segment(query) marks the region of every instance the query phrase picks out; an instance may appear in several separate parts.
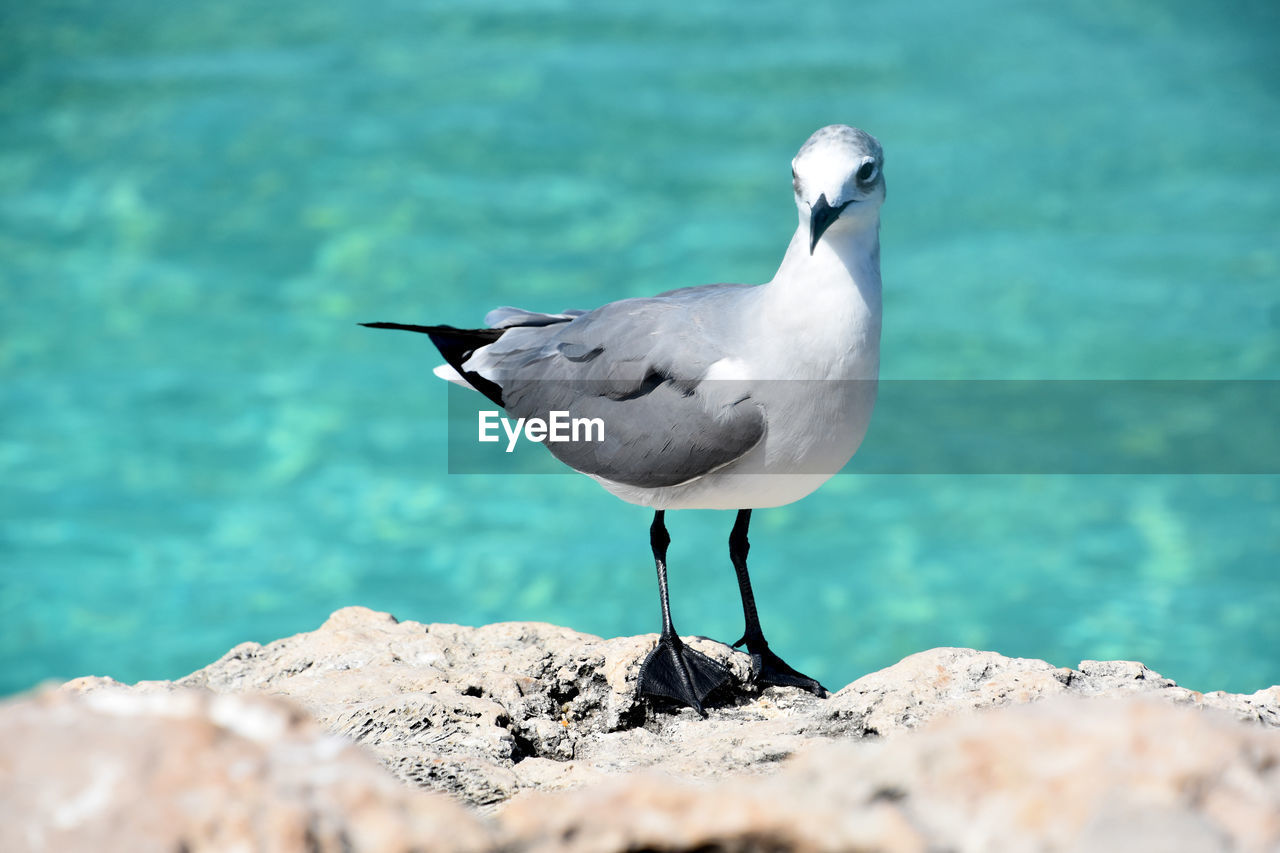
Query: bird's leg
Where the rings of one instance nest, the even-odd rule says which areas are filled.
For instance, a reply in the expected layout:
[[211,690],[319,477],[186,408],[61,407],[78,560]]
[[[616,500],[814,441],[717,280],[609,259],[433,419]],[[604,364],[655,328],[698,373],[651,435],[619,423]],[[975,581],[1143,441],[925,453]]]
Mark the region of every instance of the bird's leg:
[[738,647],[745,645],[751,656],[753,673],[759,684],[800,687],[821,697],[828,695],[826,689],[817,681],[793,669],[769,649],[761,628],[747,566],[747,557],[749,549],[748,532],[751,510],[743,509],[738,512],[729,540],[730,557],[736,572],[744,612],[745,628],[743,636],[733,646]]
[[646,694],[671,698],[690,706],[703,717],[707,716],[701,701],[730,677],[729,670],[707,656],[684,645],[674,630],[670,613],[667,578],[666,554],[670,539],[664,523],[664,511],[657,510],[650,531],[651,545],[657,570],[663,623],[657,646],[650,652],[642,666],[639,676],[640,691]]

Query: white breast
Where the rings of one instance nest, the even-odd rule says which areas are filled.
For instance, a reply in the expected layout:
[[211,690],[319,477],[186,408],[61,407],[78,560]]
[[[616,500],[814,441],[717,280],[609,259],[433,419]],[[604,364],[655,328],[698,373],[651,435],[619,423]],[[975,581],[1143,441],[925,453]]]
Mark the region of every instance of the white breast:
[[660,509],[743,509],[784,505],[808,495],[845,466],[864,438],[876,397],[881,316],[878,240],[873,231],[830,246],[822,242],[810,257],[803,232],[797,234],[774,280],[759,289],[759,298],[749,302],[749,314],[743,317],[735,354],[714,362],[703,379],[720,383],[715,394],[747,393],[765,412],[767,425],[764,440],[743,457],[703,476],[673,487],[642,489],[600,479],[606,489],[627,501]]

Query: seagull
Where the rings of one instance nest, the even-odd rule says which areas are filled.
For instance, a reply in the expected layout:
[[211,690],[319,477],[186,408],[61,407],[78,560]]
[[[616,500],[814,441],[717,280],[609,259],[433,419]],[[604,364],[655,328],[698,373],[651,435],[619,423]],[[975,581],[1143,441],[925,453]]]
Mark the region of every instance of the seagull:
[[728,545],[742,600],[745,628],[735,647],[747,647],[755,684],[797,687],[825,697],[823,685],[789,666],[770,649],[761,627],[747,566],[751,511],[788,504],[813,492],[851,459],[865,436],[876,395],[881,327],[879,212],[885,197],[882,146],[870,133],[844,125],[829,125],[809,136],[792,161],[793,188],[799,221],[775,276],[764,285],[714,284],[669,290],[652,297],[622,299],[592,310],[548,314],[502,306],[490,312],[480,330],[383,322],[361,325],[426,333],[445,361],[435,375],[475,390],[516,417],[545,417],[553,411],[602,420],[605,434],[545,445],[558,458],[623,500],[655,510],[649,538],[657,572],[662,621],[660,637],[639,671],[639,693],[676,700],[706,718],[703,701],[730,678],[726,667],[682,642],[673,625],[668,592],[666,511],[684,509],[737,510]]

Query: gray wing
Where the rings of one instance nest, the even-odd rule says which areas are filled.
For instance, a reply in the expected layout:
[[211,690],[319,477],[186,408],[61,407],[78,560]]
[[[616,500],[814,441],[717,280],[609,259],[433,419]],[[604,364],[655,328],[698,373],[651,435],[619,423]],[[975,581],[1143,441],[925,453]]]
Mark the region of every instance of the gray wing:
[[522,326],[544,326],[562,323],[583,315],[586,311],[575,309],[567,310],[558,314],[549,314],[529,311],[511,306],[504,306],[492,310],[485,315],[485,323],[488,328],[501,329]]
[[625,300],[545,325],[512,327],[498,341],[478,351],[468,365],[500,385],[505,409],[516,417],[551,419],[551,412],[563,412],[565,421],[600,419],[603,434],[589,426],[567,441],[547,442],[548,449],[562,461],[579,471],[630,485],[649,488],[676,485],[706,474],[744,455],[765,436],[765,415],[746,389],[735,383],[704,381],[709,366],[727,355],[725,343],[732,340],[742,286],[717,285],[683,289],[652,298]]

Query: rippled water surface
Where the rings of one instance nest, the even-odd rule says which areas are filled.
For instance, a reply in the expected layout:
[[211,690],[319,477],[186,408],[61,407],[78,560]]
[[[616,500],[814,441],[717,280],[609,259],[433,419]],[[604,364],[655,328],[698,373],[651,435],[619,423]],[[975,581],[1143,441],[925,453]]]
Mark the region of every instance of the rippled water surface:
[[[1280,379],[1280,23],[1274,3],[743,3],[357,2],[115,3],[13,4],[0,17],[0,691],[88,673],[128,680],[177,677],[235,645],[314,628],[336,607],[358,603],[420,621],[545,620],[612,637],[659,627],[645,510],[620,503],[580,476],[447,475],[444,401],[426,339],[357,329],[363,319],[472,324],[498,303],[558,311],[705,281],[768,280],[795,225],[787,161],[813,128],[836,121],[865,126],[885,143],[889,191],[882,230],[885,313],[882,371],[888,379]],[[932,645],[965,645],[1072,665],[1084,658],[1135,658],[1195,689],[1253,690],[1280,680],[1280,476],[844,475],[801,503],[755,514],[751,561],[772,646],[832,687]],[[675,618],[682,631],[733,640],[742,629],[722,512],[683,512],[669,517]]]

